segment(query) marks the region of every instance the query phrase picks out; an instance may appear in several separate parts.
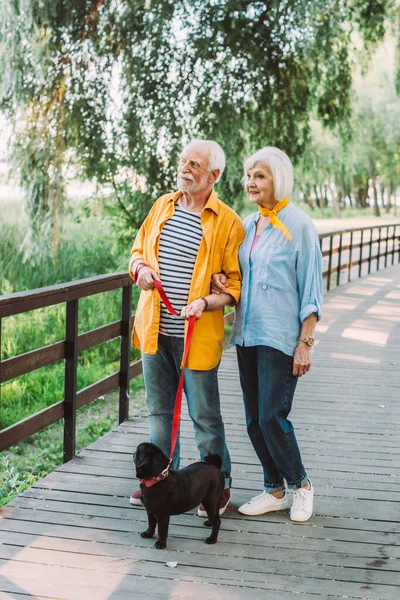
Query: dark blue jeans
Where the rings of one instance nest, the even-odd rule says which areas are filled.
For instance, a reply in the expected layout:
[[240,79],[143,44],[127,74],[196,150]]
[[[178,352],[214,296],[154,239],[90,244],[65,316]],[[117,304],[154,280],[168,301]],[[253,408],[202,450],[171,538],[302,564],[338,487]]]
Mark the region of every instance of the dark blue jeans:
[[268,493],[286,489],[284,479],[290,489],[296,489],[305,484],[308,478],[302,463],[300,453],[292,424],[288,419],[298,378],[292,375],[293,358],[276,349],[266,346],[254,346],[250,347],[236,346],[241,384],[245,407],[247,431],[264,471],[264,491]]
[[[143,372],[146,390],[146,401],[149,414],[150,441],[160,447],[168,457],[170,453],[173,414],[184,344],[183,338],[171,336],[159,335],[157,354],[143,354]],[[222,471],[225,477],[225,488],[231,488],[231,460],[225,441],[225,432],[220,410],[220,401],[217,376],[218,366],[213,369],[204,371],[185,368],[184,389],[188,406],[188,411],[193,423],[197,447],[202,461],[208,453],[220,454],[222,461]],[[175,469],[179,468],[180,451],[179,434],[178,435],[172,466]]]

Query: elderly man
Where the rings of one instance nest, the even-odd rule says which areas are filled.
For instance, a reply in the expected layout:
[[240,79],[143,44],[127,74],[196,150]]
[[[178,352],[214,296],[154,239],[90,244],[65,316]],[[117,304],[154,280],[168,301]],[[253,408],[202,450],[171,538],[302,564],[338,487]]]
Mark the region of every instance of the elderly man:
[[[189,414],[193,422],[197,446],[202,460],[209,452],[219,454],[222,459],[222,471],[225,477],[225,490],[221,498],[220,515],[225,511],[230,499],[231,465],[220,409],[217,371],[221,357],[224,333],[223,310],[225,305],[234,304],[239,300],[241,275],[238,260],[238,249],[245,236],[241,220],[235,212],[218,199],[213,187],[219,180],[225,167],[225,157],[222,149],[215,141],[195,140],[185,147],[179,159],[178,176],[179,191],[162,196],[155,202],[138,233],[133,245],[129,272],[142,291],[137,308],[134,325],[134,345],[142,351],[147,406],[149,413],[150,439],[168,455],[170,451],[173,413],[184,345],[185,322],[192,314],[197,318],[185,371],[185,391]],[[211,274],[222,271],[229,279],[229,293],[218,295],[210,293]],[[161,301],[153,282],[160,279],[172,304],[181,316],[172,316]],[[178,438],[171,468],[179,468],[179,442]],[[139,489],[131,495],[130,503],[141,504]],[[208,516],[201,504],[198,511],[199,516]]]

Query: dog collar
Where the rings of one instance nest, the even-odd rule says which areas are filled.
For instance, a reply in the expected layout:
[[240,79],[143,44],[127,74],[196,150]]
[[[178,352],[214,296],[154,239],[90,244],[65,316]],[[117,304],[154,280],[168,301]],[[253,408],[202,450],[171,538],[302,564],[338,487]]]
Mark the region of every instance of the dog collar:
[[169,474],[169,467],[168,470],[163,471],[160,475],[154,477],[149,479],[139,479],[140,484],[144,485],[148,488],[167,478]]

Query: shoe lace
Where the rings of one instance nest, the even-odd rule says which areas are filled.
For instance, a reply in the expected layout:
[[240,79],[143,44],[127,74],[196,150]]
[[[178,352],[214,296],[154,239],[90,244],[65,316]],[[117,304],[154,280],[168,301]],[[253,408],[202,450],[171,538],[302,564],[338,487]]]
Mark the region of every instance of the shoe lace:
[[303,510],[306,508],[307,496],[307,490],[305,489],[300,488],[294,492],[293,504],[293,508],[297,510]]

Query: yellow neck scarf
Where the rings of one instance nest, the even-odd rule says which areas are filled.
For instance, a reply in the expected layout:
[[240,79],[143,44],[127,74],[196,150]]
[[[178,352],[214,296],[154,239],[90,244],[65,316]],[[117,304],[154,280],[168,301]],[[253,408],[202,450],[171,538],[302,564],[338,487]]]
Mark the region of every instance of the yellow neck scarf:
[[262,216],[269,217],[271,225],[275,228],[279,228],[283,233],[288,240],[293,240],[288,230],[278,217],[277,213],[289,204],[288,198],[284,198],[284,199],[278,202],[273,209],[268,209],[259,205],[259,210]]

